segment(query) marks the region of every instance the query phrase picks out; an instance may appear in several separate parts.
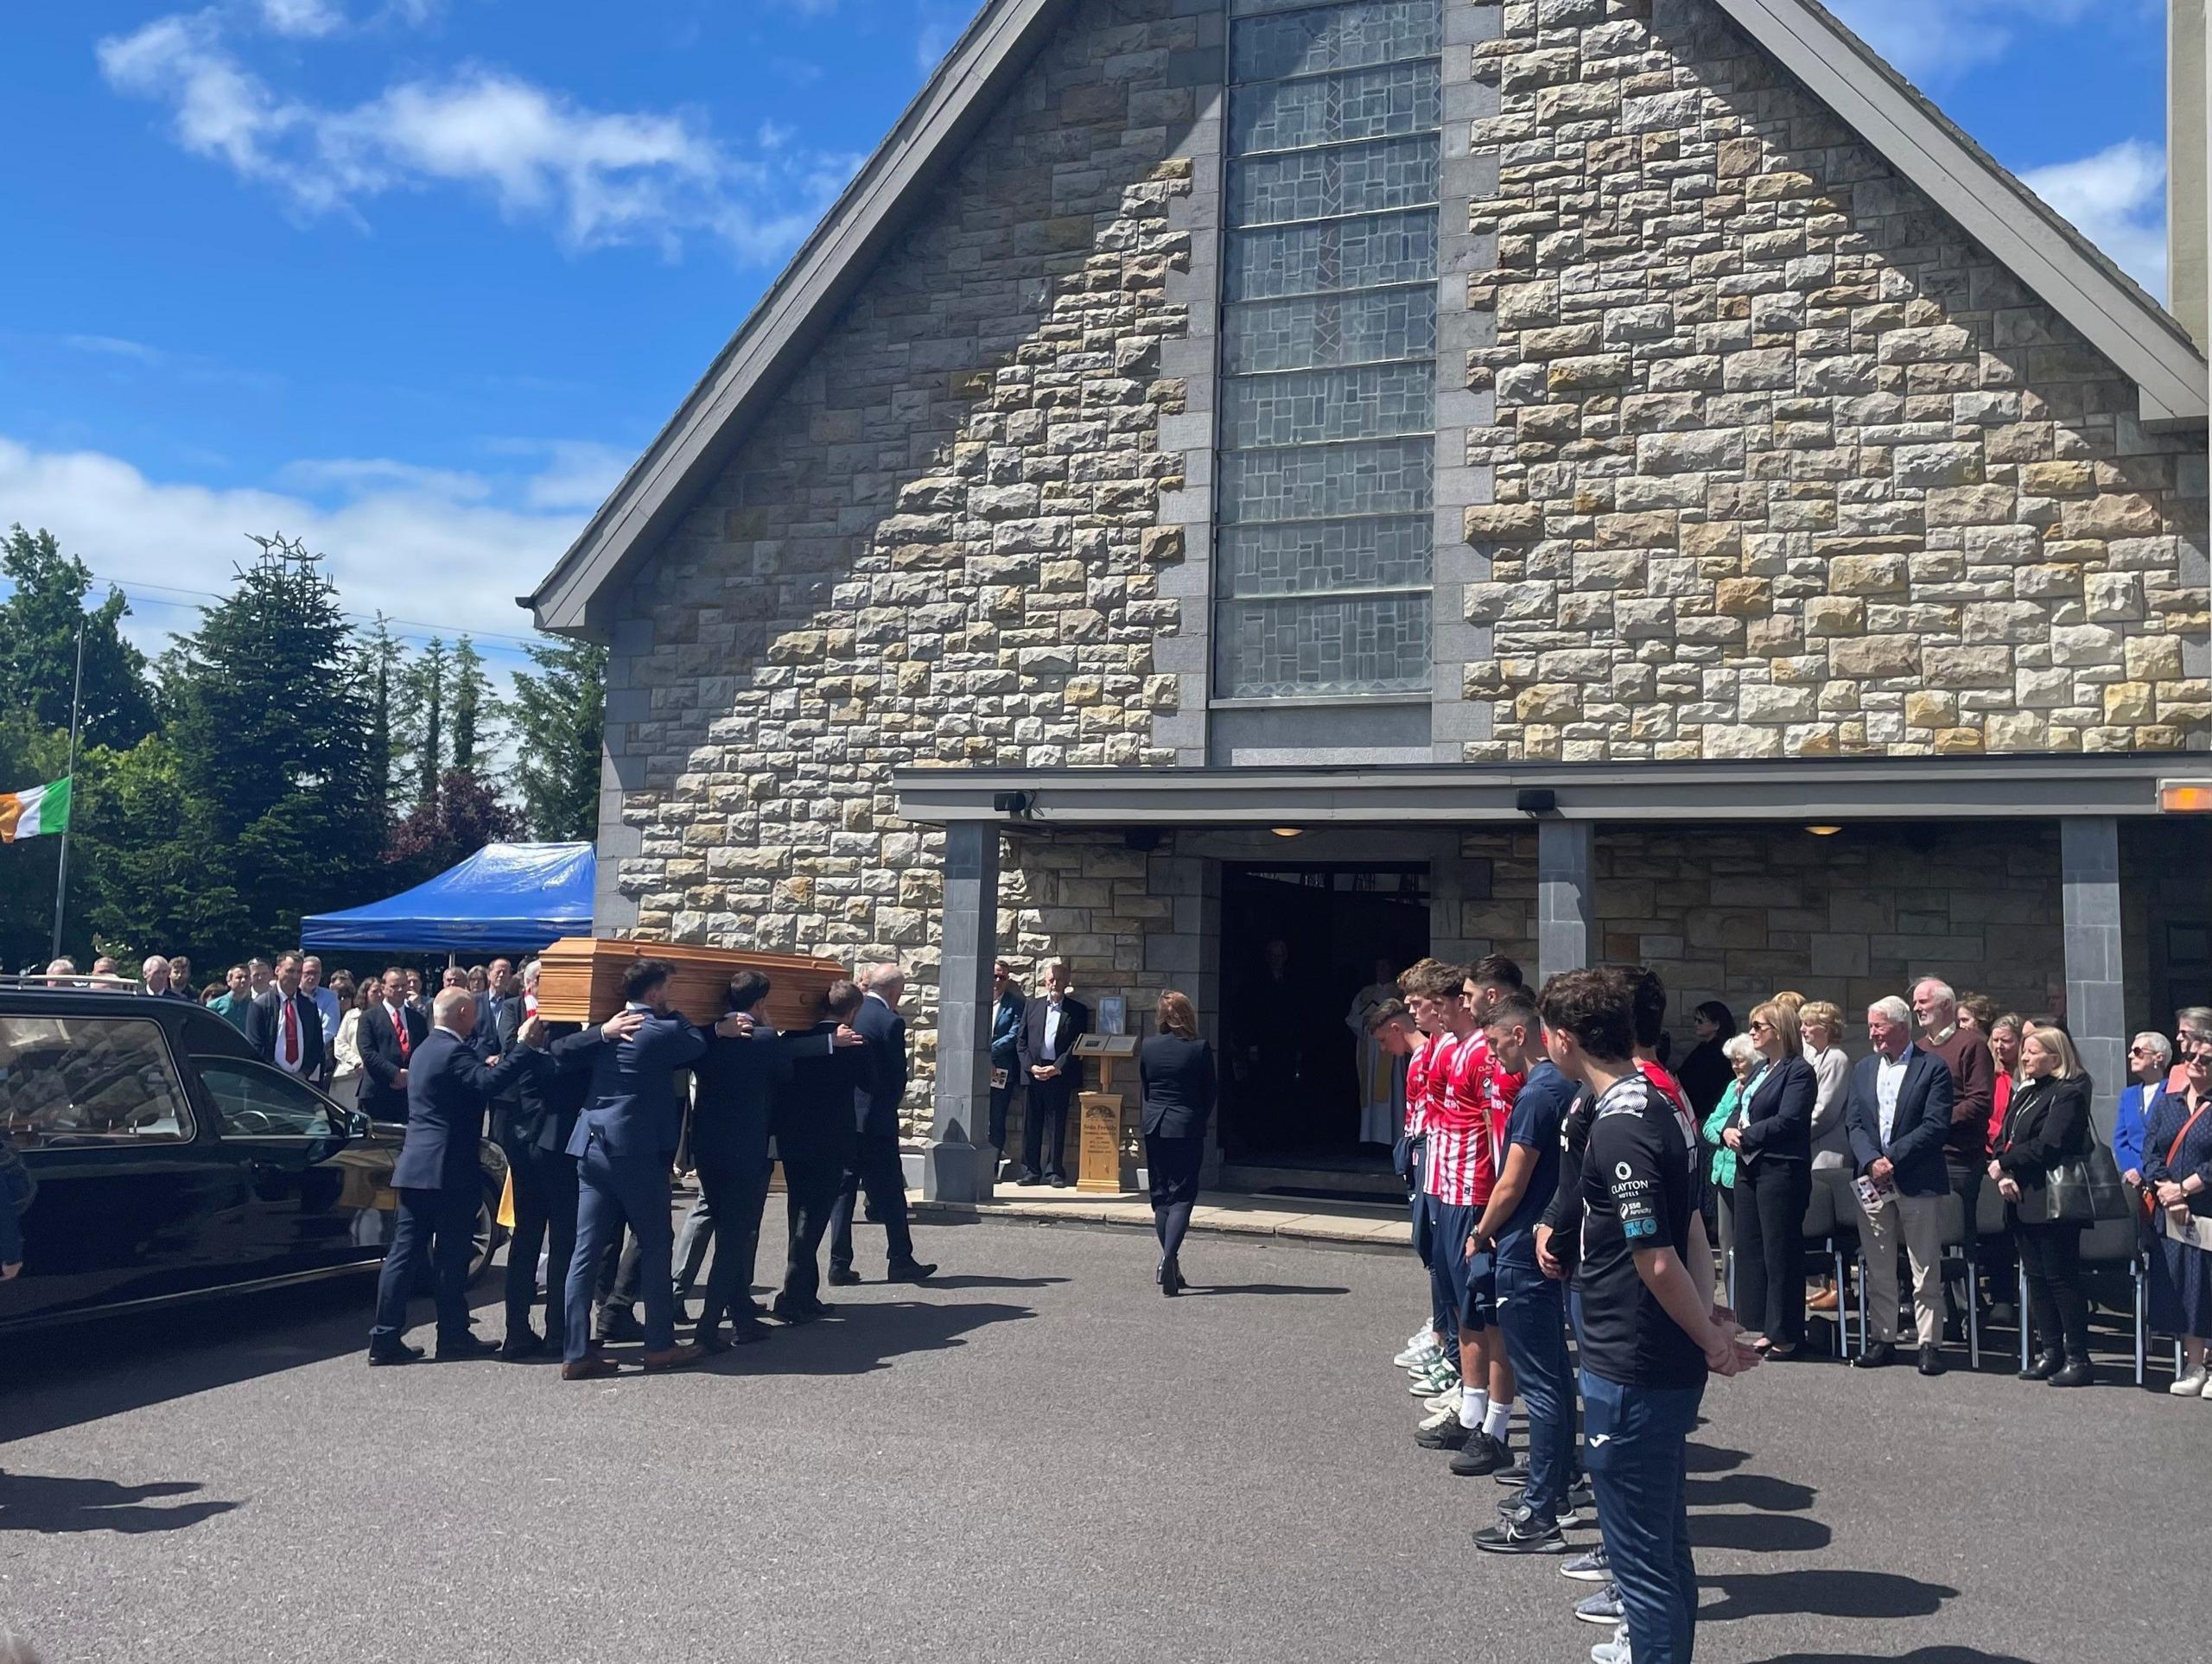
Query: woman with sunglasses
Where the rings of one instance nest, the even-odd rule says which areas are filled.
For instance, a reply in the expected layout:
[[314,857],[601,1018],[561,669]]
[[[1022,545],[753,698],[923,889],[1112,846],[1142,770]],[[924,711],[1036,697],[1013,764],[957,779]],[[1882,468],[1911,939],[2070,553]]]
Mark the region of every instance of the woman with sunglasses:
[[1770,1360],[1787,1361],[1801,1355],[1806,1307],[1802,1235],[1811,1190],[1811,1122],[1819,1086],[1814,1070],[1803,1058],[1798,1012],[1777,998],[1753,1009],[1747,1032],[1763,1062],[1751,1085],[1745,1089],[1737,1117],[1721,1137],[1738,1158],[1733,1211],[1737,1307],[1746,1321],[1762,1324],[1761,1350]]
[[2091,1139],[2090,1083],[2068,1034],[2054,1026],[2031,1026],[2022,1052],[2023,1081],[2012,1096],[2004,1126],[1986,1171],[2005,1200],[2007,1223],[2026,1276],[2033,1325],[2042,1352],[2020,1376],[2067,1388],[2090,1385],[2094,1378],[2088,1343],[2087,1304],[2080,1273],[2081,1223],[2043,1220],[2039,1204],[2052,1166],[2085,1156]]
[[2134,1083],[2121,1091],[2111,1142],[2115,1159],[2127,1184],[2139,1189],[2143,1184],[2146,1131],[2165,1090],[2169,1068],[2174,1059],[2174,1049],[2164,1035],[2148,1031],[2136,1034],[2126,1051],[2126,1065]]
[[2212,1398],[2212,1369],[2208,1369],[2208,1337],[2212,1337],[2212,1042],[2191,1040],[2183,1050],[2183,1089],[2162,1095],[2152,1108],[2143,1146],[2142,1181],[2151,1206],[2150,1324],[2154,1331],[2182,1336],[2186,1367],[2168,1390],[2175,1396]]

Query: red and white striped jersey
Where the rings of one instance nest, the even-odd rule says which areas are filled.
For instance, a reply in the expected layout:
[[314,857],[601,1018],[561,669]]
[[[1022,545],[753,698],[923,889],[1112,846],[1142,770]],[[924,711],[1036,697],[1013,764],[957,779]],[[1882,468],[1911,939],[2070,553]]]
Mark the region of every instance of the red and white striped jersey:
[[1427,1131],[1429,1095],[1433,1070],[1444,1045],[1451,1040],[1449,1034],[1425,1035],[1408,1059],[1405,1091],[1406,1113],[1402,1128],[1403,1135],[1410,1140],[1423,1138]]
[[1484,1096],[1484,1078],[1490,1071],[1489,1050],[1478,1032],[1462,1041],[1452,1041],[1435,1075],[1440,1079],[1441,1100],[1429,1122],[1423,1190],[1446,1206],[1478,1206],[1486,1202],[1496,1179],[1496,1141]]

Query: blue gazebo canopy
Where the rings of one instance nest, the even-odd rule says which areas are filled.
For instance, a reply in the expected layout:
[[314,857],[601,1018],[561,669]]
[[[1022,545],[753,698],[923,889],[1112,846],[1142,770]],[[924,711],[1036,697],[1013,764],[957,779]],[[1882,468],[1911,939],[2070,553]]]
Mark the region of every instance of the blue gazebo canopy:
[[491,844],[448,871],[419,886],[377,904],[302,919],[302,945],[327,950],[430,951],[531,950],[563,937],[591,934],[595,867],[595,847],[586,842]]

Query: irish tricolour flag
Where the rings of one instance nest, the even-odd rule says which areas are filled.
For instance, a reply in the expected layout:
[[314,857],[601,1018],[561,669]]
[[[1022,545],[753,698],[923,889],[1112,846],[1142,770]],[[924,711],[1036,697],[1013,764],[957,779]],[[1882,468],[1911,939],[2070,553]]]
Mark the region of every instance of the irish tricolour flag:
[[0,842],[12,842],[22,838],[66,831],[71,813],[72,780],[67,778],[58,782],[12,793],[0,794]]

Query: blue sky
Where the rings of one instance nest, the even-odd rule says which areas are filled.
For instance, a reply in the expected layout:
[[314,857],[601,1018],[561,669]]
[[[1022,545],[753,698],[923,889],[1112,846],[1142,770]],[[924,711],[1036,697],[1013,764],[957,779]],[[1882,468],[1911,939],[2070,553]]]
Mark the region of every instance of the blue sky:
[[[189,625],[188,593],[220,587],[249,530],[298,533],[329,555],[348,607],[493,638],[526,631],[512,598],[531,587],[685,392],[968,18],[958,0],[224,0],[204,9],[105,3],[12,6],[0,37],[0,213],[11,248],[0,264],[0,521],[42,524],[134,596],[143,638]],[[1829,0],[2002,161],[2022,172],[2156,291],[2162,285],[2163,6],[2158,0]]]

